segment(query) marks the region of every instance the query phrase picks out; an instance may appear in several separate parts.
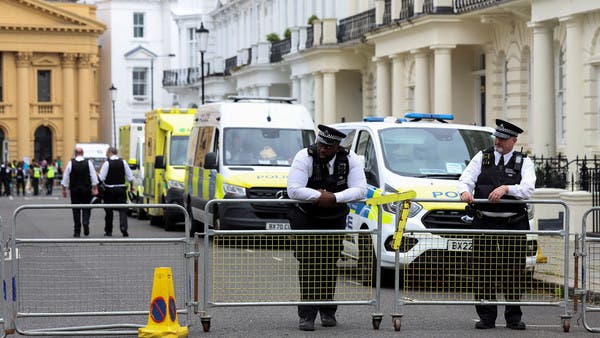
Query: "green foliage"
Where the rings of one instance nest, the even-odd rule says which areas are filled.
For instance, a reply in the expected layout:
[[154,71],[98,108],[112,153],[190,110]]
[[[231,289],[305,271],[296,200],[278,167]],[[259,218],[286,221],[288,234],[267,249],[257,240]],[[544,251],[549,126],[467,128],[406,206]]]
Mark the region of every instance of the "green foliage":
[[317,15],[314,14],[310,16],[307,22],[307,23],[309,23],[307,24],[312,26],[314,21],[319,19]]
[[291,32],[290,28],[287,28],[284,33],[285,40],[286,39],[290,39],[291,37]]
[[272,43],[280,41],[280,38],[277,33],[270,33],[266,35],[266,40]]

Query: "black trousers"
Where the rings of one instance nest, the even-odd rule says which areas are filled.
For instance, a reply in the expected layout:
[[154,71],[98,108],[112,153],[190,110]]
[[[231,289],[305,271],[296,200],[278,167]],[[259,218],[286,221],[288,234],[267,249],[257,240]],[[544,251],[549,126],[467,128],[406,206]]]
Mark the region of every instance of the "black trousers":
[[[302,301],[334,301],[338,272],[336,263],[340,256],[342,245],[343,235],[322,235],[308,234],[306,235],[295,235],[294,246],[294,254],[299,263],[298,276]],[[289,213],[292,229],[311,229],[315,230],[332,229],[345,229],[346,216],[330,219],[321,219],[310,216],[295,208]],[[298,305],[298,316],[313,322],[317,314],[334,316],[337,310],[337,305]]]
[[[486,235],[474,236],[473,243],[473,265],[475,280],[474,300],[488,300],[493,301],[497,299],[497,294],[503,294],[506,301],[519,301],[525,285],[526,275],[526,235],[517,235],[490,234]],[[507,220],[501,218],[475,217],[473,224],[475,228],[486,229],[528,230],[529,226],[527,216],[514,223],[500,223]],[[476,310],[481,320],[487,323],[495,323],[497,316],[497,305],[476,305]],[[517,323],[521,321],[522,313],[519,305],[506,305],[504,315],[506,323]]]
[[[74,208],[72,209],[74,225],[74,234],[80,234],[82,225],[85,227],[89,226],[90,217],[91,213],[91,209]],[[75,187],[70,190],[71,204],[90,204],[92,196],[91,191],[91,187]]]
[[19,180],[18,178],[16,181],[16,192],[18,196],[20,191],[21,191],[24,197],[25,195],[25,183],[24,179]]
[[35,196],[39,195],[39,178],[32,177],[34,178],[31,179],[31,183],[33,187],[33,193]]
[[[126,204],[126,187],[106,187],[103,198],[105,204]],[[113,208],[105,208],[105,230],[104,228],[106,234],[112,234],[113,224]],[[126,232],[128,228],[127,213],[127,208],[121,208],[117,209],[119,214],[119,223],[121,232]]]

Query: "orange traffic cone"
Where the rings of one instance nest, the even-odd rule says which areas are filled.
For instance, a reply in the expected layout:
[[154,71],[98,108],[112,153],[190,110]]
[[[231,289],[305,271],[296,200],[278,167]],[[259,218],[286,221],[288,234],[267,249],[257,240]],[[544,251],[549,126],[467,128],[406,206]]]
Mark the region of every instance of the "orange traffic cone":
[[178,322],[174,289],[172,277],[172,272],[170,267],[156,267],[154,273],[154,277],[150,309],[147,326],[143,328],[138,328],[138,337],[149,338],[180,338],[188,336],[188,328],[180,326]]

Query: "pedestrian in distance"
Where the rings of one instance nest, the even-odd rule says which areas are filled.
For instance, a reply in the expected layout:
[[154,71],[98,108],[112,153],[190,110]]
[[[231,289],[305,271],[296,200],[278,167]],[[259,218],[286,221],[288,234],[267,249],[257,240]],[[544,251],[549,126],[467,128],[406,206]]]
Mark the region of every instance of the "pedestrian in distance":
[[[74,151],[74,158],[67,163],[61,183],[63,197],[67,198],[67,188],[70,190],[71,204],[90,204],[92,197],[98,194],[97,186],[98,184],[98,178],[92,162],[84,158],[84,150],[80,147],[76,147]],[[80,237],[82,224],[85,237],[90,235],[89,225],[90,221],[91,209],[87,208],[76,208],[72,209],[74,225],[73,237]]]
[[[529,230],[528,210],[525,203],[496,203],[502,200],[523,200],[531,198],[534,192],[536,178],[533,162],[523,153],[513,149],[517,140],[517,136],[524,131],[512,123],[497,119],[495,132],[494,147],[479,151],[471,160],[459,179],[458,191],[463,202],[469,203],[468,210],[473,219],[473,228],[478,229],[507,230]],[[526,234],[503,234],[494,234],[473,236],[473,265],[475,276],[475,300],[495,301],[497,294],[502,293],[507,302],[519,302],[526,278]],[[494,329],[497,315],[497,305],[476,305],[476,310],[480,319],[474,326],[478,329]],[[504,315],[507,327],[516,330],[525,330],[526,326],[522,319],[522,312],[519,305],[506,305]],[[474,203],[474,199],[488,199],[486,203]]]
[[16,184],[16,192],[17,196],[19,196],[21,192],[25,197],[25,181],[26,175],[25,170],[23,164],[23,162],[19,162],[17,165],[16,174],[15,172]]
[[2,178],[2,183],[4,187],[4,195],[7,196],[11,196],[11,189],[12,173],[11,164],[8,162],[4,162],[0,167],[0,169],[2,173],[0,177]]
[[[124,159],[118,157],[118,150],[114,147],[109,147],[106,154],[108,160],[104,162],[100,170],[100,180],[104,182],[105,188],[103,199],[105,204],[126,204],[127,193],[126,178],[129,183],[130,190],[133,192],[133,182],[134,176],[129,166]],[[123,236],[128,237],[128,231],[127,208],[118,208],[120,230]],[[105,231],[104,236],[112,236],[113,222],[113,208],[105,208]]]
[[[319,132],[316,143],[299,151],[295,156],[288,175],[287,191],[289,198],[303,201],[289,211],[290,224],[293,229],[334,230],[344,230],[349,209],[346,202],[364,199],[368,190],[363,165],[355,153],[347,151],[339,145],[341,141],[346,135],[338,130],[324,125],[318,125]],[[337,282],[337,268],[336,263],[341,254],[343,235],[299,235],[295,236],[294,254],[299,263],[298,274],[302,301],[310,302],[317,301],[333,301]],[[298,305],[299,329],[305,331],[313,331],[316,314],[320,314],[321,324],[327,327],[337,325],[336,313],[337,305],[310,305]]]
[[46,187],[47,195],[52,195],[54,182],[56,171],[56,169],[53,163],[50,163],[47,168],[46,175]]
[[38,162],[34,160],[31,165],[30,168],[31,184],[33,188],[33,195],[38,197],[39,193],[39,187],[40,181],[42,174],[42,170],[40,167]]

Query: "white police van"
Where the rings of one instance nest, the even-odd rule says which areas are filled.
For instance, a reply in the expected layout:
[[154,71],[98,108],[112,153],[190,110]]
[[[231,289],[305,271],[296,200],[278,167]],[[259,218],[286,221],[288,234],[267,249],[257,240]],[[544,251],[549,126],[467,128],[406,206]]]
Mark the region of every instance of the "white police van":
[[[342,145],[365,159],[365,173],[369,186],[367,198],[413,189],[417,194],[418,199],[459,199],[457,188],[459,177],[477,151],[493,146],[493,128],[449,123],[454,117],[448,114],[429,114],[409,113],[403,118],[366,117],[362,122],[349,122],[331,125],[349,135],[342,141]],[[399,251],[400,265],[417,263],[432,264],[445,258],[457,259],[469,256],[472,250],[472,239],[462,235],[439,235],[407,233],[411,230],[436,229],[470,229],[470,220],[465,211],[465,203],[424,203],[412,202],[404,236]],[[391,246],[394,231],[393,218],[396,205],[384,205],[382,236],[382,268],[393,269],[395,260],[394,251]],[[344,254],[358,260],[358,264],[377,258],[373,238],[368,235],[348,237],[344,244]],[[347,229],[377,229],[377,207],[370,207],[362,203],[351,203],[347,224]],[[536,263],[537,241],[535,236],[528,235],[527,248],[527,268],[531,271]],[[530,215],[530,227],[533,228],[533,211]]]

